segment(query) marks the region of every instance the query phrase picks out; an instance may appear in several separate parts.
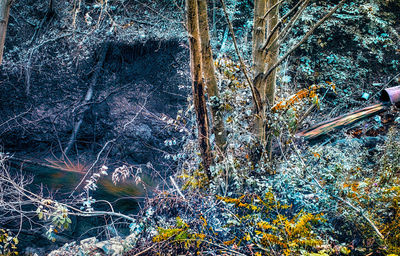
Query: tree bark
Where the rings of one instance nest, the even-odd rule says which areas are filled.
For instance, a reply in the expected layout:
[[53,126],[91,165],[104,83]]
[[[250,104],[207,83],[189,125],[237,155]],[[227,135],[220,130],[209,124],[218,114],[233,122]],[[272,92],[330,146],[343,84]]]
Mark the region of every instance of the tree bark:
[[253,38],[253,48],[252,46],[253,63],[254,79],[253,83],[259,97],[260,102],[256,103],[261,108],[257,110],[257,115],[255,120],[254,129],[255,134],[257,134],[260,145],[264,144],[265,138],[265,129],[264,125],[265,115],[264,116],[265,108],[265,92],[262,79],[265,71],[265,60],[266,56],[262,48],[263,44],[265,40],[266,32],[266,22],[263,17],[266,12],[267,8],[267,0],[255,0],[254,3]]
[[207,10],[207,0],[198,0],[198,8],[199,30],[201,42],[201,46],[202,62],[204,81],[206,85],[208,97],[209,101],[212,103],[211,108],[213,131],[215,137],[215,141],[216,145],[219,149],[223,151],[225,147],[226,143],[226,133],[224,128],[223,117],[221,111],[219,111],[219,100],[220,102],[217,80],[215,73],[215,70],[212,52],[209,35],[209,28]]
[[[270,42],[274,43],[278,36],[278,31],[273,31],[277,24],[279,20],[279,6],[272,11],[268,14],[267,19],[267,35],[271,38]],[[267,103],[272,107],[274,104],[275,93],[276,81],[276,68],[267,76],[265,87]],[[279,53],[279,46],[272,45],[272,47],[268,46],[266,47],[270,49],[267,53],[266,62],[269,70],[273,65],[274,66],[278,59]],[[276,4],[278,3],[278,0],[269,0],[267,4],[268,8],[272,8]]]
[[2,63],[3,53],[5,41],[6,34],[9,16],[9,13],[11,5],[11,0],[0,0],[0,64]]
[[196,114],[196,118],[198,131],[198,137],[201,156],[202,157],[203,167],[208,178],[211,179],[211,173],[209,168],[212,160],[209,138],[209,127],[205,96],[204,90],[205,90],[202,78],[202,70],[201,41],[199,31],[198,6],[197,0],[186,0],[187,24],[189,41],[190,55],[190,63],[192,82],[192,86],[194,106]]
[[[269,69],[275,65],[278,59],[279,53],[279,45],[273,45],[277,44],[278,30],[273,30],[277,25],[279,21],[279,4],[267,15],[267,34],[270,39],[272,46],[267,45],[267,49],[271,49],[267,53],[266,57],[267,69]],[[276,68],[270,74],[265,76],[264,87],[265,85],[265,93],[266,107],[265,111],[270,111],[270,108],[274,105],[276,85]],[[265,143],[270,157],[271,159],[272,147],[272,137],[267,134]],[[267,7],[269,10],[278,3],[278,0],[268,0]],[[268,133],[268,131],[265,132]]]
[[[267,76],[265,72],[276,64],[279,53],[279,47],[277,43],[278,31],[276,27],[279,21],[279,0],[255,0],[254,5],[254,16],[253,39],[253,53],[254,85],[259,96],[259,107],[255,121],[254,127],[254,131],[257,135],[259,142],[258,144],[264,148],[267,147],[267,150],[270,151],[270,139],[267,138],[266,123],[266,113],[274,103],[276,82],[276,69]],[[269,46],[273,45],[273,47],[265,47],[266,39],[267,37],[269,40]],[[267,53],[264,48],[270,49]]]

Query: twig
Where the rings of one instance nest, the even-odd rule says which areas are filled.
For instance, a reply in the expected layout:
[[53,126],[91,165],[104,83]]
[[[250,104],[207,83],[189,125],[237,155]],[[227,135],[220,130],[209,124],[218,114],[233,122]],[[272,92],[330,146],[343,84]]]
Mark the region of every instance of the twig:
[[224,0],[220,0],[221,3],[223,7],[224,14],[230,30],[234,45],[236,53],[237,53],[240,63],[241,68],[251,89],[254,103],[256,108],[258,114],[260,110],[261,112],[261,106],[258,104],[261,102],[259,93],[253,84],[247,72],[247,68],[243,60],[240,52],[238,47],[235,35],[232,24],[229,18]]
[[[296,10],[299,5],[303,3],[303,1],[298,1],[298,2],[288,13],[283,16],[272,30],[270,34],[269,34],[267,39],[264,45],[263,44],[262,50],[265,50],[269,43],[269,42],[276,31],[289,16],[290,15]],[[264,17],[264,19],[265,19],[267,15],[274,7],[272,7],[266,14]],[[282,2],[283,1],[281,1],[274,5],[276,5]],[[293,19],[297,16],[295,14],[295,16]]]
[[172,176],[170,176],[170,179],[173,185],[177,191],[180,196],[185,200],[186,200],[185,197],[179,188]]
[[46,11],[45,15],[41,21],[37,26],[33,35],[29,43],[30,44],[32,44],[35,40],[37,35],[39,34],[40,30],[43,26],[46,21],[50,18],[51,18],[54,13],[52,0],[50,0],[49,3],[49,5]]
[[370,97],[368,101],[369,101],[373,98],[375,97],[385,89],[386,89],[387,86],[398,77],[400,76],[400,73],[397,74],[393,77],[386,83],[384,84],[380,90],[371,97]]
[[28,113],[29,113],[32,108],[32,105],[31,105],[28,110],[15,116],[12,118],[11,118],[4,122],[0,124],[0,127],[20,117]]
[[145,107],[147,102],[147,98],[149,97],[145,97],[144,102],[141,106],[139,110],[131,120],[124,124],[123,129],[125,130],[128,125],[132,124],[135,120]]
[[[279,5],[286,0],[282,0],[280,1],[275,4],[264,14],[263,19],[267,19],[266,18],[271,11],[272,11]],[[301,2],[300,0],[299,2]]]
[[279,44],[281,44],[281,42],[284,42],[290,31],[292,31],[293,26],[295,25],[297,21],[301,16],[304,11],[307,7],[310,1],[308,0],[306,0],[300,8],[294,15],[288,23],[283,29],[279,35],[276,39],[277,40],[279,40]]
[[76,190],[77,190],[79,186],[83,183],[90,172],[92,170],[99,160],[102,153],[108,145],[110,143],[116,141],[116,139],[112,139],[112,140],[107,141],[103,147],[102,148],[97,155],[96,159],[90,167],[86,172],[86,173],[82,179],[81,179],[79,183],[74,189],[71,193],[70,196],[71,197]]
[[327,192],[326,191],[315,177],[311,174],[309,172],[307,169],[307,165],[304,162],[298,150],[296,145],[292,142],[293,148],[294,146],[295,151],[303,166],[305,172],[309,174],[317,185],[320,190],[328,195],[345,204],[358,213],[369,223],[376,233],[381,239],[384,239],[384,237],[377,227],[376,226],[371,220],[369,217],[364,214],[363,210],[356,207],[349,202],[335,195],[331,194]]
[[138,253],[132,256],[138,256],[143,254],[147,252],[157,245],[161,243],[154,243],[153,245]]

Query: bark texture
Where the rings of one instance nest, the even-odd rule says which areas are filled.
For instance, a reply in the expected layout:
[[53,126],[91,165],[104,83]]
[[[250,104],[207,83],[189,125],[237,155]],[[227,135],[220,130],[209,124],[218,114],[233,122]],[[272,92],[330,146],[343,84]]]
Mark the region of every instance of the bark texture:
[[264,19],[264,15],[267,10],[267,0],[254,0],[253,42],[253,49],[252,47],[253,61],[254,79],[253,83],[255,87],[258,97],[254,97],[259,101],[257,104],[261,109],[257,109],[257,116],[255,120],[254,129],[255,134],[257,134],[260,144],[264,144],[265,138],[265,129],[264,125],[265,115],[265,90],[263,82],[263,77],[265,70],[265,59],[266,55],[262,49],[263,44],[265,40],[266,32],[266,20]]
[[[279,20],[279,7],[275,7],[268,15],[267,18],[268,22],[267,23],[267,35],[271,38],[270,42],[272,42],[271,45],[267,45],[267,49],[271,49],[267,53],[266,58],[267,68],[269,69],[274,66],[278,59],[279,53],[279,46],[273,44],[277,44],[278,30],[273,31],[277,25]],[[274,104],[275,93],[276,81],[276,68],[271,73],[271,74],[266,77],[265,86],[265,94],[267,103],[271,108]],[[278,3],[278,0],[269,0],[267,4],[267,9],[270,9]]]
[[211,109],[212,118],[213,132],[215,136],[215,141],[216,145],[222,152],[225,147],[226,141],[226,133],[224,127],[223,118],[222,114],[219,110],[219,94],[217,80],[215,73],[215,69],[210,41],[209,32],[209,28],[207,10],[207,0],[198,0],[198,8],[199,30],[201,40],[201,44],[202,64],[204,80],[207,90],[208,97],[212,104]]
[[211,179],[211,173],[209,169],[211,162],[211,151],[209,139],[209,127],[205,96],[205,90],[202,78],[202,65],[201,42],[199,30],[198,7],[197,0],[186,0],[187,26],[189,37],[190,59],[190,63],[192,83],[193,98],[198,130],[198,137],[201,155],[205,172],[209,179]]
[[6,35],[7,28],[9,16],[9,13],[11,5],[11,0],[0,0],[0,64],[2,63],[3,53]]
[[[279,21],[279,0],[255,0],[254,5],[254,17],[253,40],[253,59],[254,79],[253,83],[256,89],[259,108],[257,111],[257,117],[254,126],[254,132],[258,135],[259,143],[262,147],[267,147],[268,151],[270,151],[270,139],[267,138],[266,123],[266,113],[274,104],[276,81],[276,68],[270,74],[266,74],[268,70],[276,64],[279,54],[278,35],[277,25]],[[268,49],[266,52],[264,48]]]

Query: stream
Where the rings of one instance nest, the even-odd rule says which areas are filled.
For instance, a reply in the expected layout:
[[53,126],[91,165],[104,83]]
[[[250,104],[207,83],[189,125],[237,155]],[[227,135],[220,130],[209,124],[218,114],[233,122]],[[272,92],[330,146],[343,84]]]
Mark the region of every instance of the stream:
[[[32,232],[28,232],[30,224],[25,221],[22,226],[23,230],[19,236],[20,243],[18,248],[23,248],[24,252],[31,251],[41,255],[66,243],[95,236],[106,239],[115,236],[125,236],[129,234],[129,224],[123,220],[119,220],[113,219],[113,223],[109,222],[111,219],[103,216],[97,217],[83,217],[69,216],[72,222],[69,228],[59,233],[55,234],[56,241],[52,242],[45,237],[46,228],[43,227]],[[33,177],[33,182],[26,188],[35,193],[43,193],[44,198],[52,198],[60,202],[72,200],[71,194],[84,176],[84,173],[73,171],[68,171],[32,164],[27,164],[19,165],[11,160],[11,173],[22,171],[25,175]],[[91,191],[91,197],[96,200],[101,200],[96,202],[92,205],[95,210],[99,210],[110,211],[110,205],[104,201],[109,202],[115,211],[130,215],[136,214],[139,210],[139,203],[146,194],[141,184],[137,185],[131,180],[121,182],[116,185],[111,181],[111,174],[98,178],[96,191]],[[144,174],[140,176],[148,189],[154,187],[156,183],[150,176]],[[17,223],[10,223],[8,228],[15,231]],[[82,184],[73,195],[83,193]],[[35,216],[32,219],[37,222],[39,217]],[[49,223],[44,225],[48,227]]]

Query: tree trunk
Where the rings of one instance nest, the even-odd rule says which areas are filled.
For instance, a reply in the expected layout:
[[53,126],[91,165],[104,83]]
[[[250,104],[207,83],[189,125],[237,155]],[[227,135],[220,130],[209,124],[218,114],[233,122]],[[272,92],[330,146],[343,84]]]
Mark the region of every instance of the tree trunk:
[[[279,0],[255,0],[254,5],[254,17],[253,40],[253,58],[254,80],[253,82],[256,89],[259,108],[257,111],[257,115],[254,126],[254,131],[258,137],[260,146],[267,149],[270,152],[271,147],[270,138],[267,138],[266,129],[266,112],[274,105],[276,77],[276,70],[274,69],[270,74],[266,75],[267,70],[274,66],[277,61],[279,53],[279,45],[277,45],[278,30],[274,29],[278,23],[279,19]],[[264,51],[263,47],[268,37],[269,37],[269,45],[274,44],[267,53]]]
[[215,70],[212,52],[209,35],[209,28],[207,10],[207,0],[198,0],[198,8],[199,30],[201,41],[202,66],[203,70],[204,81],[206,85],[208,96],[209,101],[212,103],[211,108],[213,131],[215,138],[216,145],[219,149],[223,151],[225,147],[226,141],[226,133],[224,128],[223,117],[221,111],[219,111],[219,104],[220,100],[217,81],[215,73]]
[[189,41],[190,55],[190,64],[192,81],[192,85],[194,106],[196,113],[196,117],[198,129],[198,137],[200,150],[204,169],[208,179],[211,179],[211,174],[209,167],[211,164],[211,152],[209,140],[209,128],[208,119],[204,89],[204,84],[202,80],[202,68],[201,63],[202,59],[201,52],[201,43],[199,29],[198,9],[197,0],[186,0],[187,24]]
[[9,16],[9,13],[11,4],[11,0],[0,0],[0,65],[2,62],[3,53],[4,47],[6,34]]
[[[271,37],[270,41],[273,44],[277,44],[276,39],[278,36],[278,30],[275,31],[273,35],[271,35],[272,30],[274,29],[277,24],[279,20],[279,5],[269,13],[267,17],[267,35]],[[274,104],[275,93],[276,81],[276,68],[271,73],[266,79],[265,88],[266,98],[269,105],[271,108]],[[269,69],[274,66],[278,59],[279,51],[279,45],[274,45],[269,50],[266,57],[267,69]],[[269,0],[267,5],[267,9],[272,8],[280,0]],[[270,47],[268,44],[267,49]]]
[[[270,108],[274,105],[276,85],[276,67],[270,74],[265,77],[266,80],[264,81],[265,91],[266,107],[267,105],[266,111],[270,111]],[[270,44],[277,44],[278,30],[274,31],[273,30],[277,25],[279,21],[279,6],[277,6],[268,14],[267,19],[267,35],[272,39],[268,40],[271,42]],[[279,45],[273,45],[269,48],[268,44],[267,49],[271,49],[267,53],[266,57],[267,69],[268,70],[275,65],[278,60],[279,52]],[[270,158],[272,151],[272,137],[267,135],[266,141],[266,145]],[[268,0],[267,7],[268,10],[277,4],[279,0]]]
[[265,112],[264,108],[265,102],[265,91],[263,81],[263,77],[265,70],[265,54],[262,48],[265,40],[266,32],[266,22],[263,17],[266,12],[267,6],[267,0],[255,0],[254,3],[253,40],[253,46],[252,51],[253,57],[253,61],[254,79],[253,83],[257,92],[259,96],[259,101],[258,105],[262,108],[257,110],[257,116],[255,120],[254,129],[255,134],[257,134],[259,140],[259,144],[263,145],[265,141],[265,126],[264,128]]

